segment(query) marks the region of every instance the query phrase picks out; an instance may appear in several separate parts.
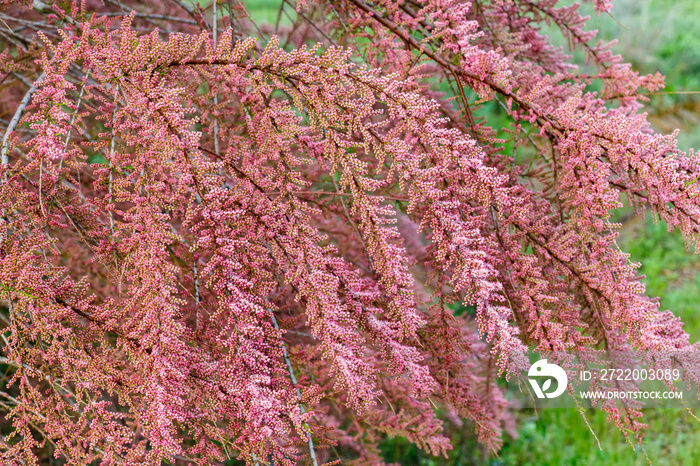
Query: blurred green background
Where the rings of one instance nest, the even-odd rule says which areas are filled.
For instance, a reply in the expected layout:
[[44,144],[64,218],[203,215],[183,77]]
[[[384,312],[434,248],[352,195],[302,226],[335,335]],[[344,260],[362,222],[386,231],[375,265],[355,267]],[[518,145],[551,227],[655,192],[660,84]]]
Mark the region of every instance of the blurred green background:
[[[649,425],[643,445],[647,455],[637,446],[633,449],[614,425],[607,423],[607,414],[592,409],[585,414],[600,442],[601,450],[577,410],[557,409],[517,412],[518,437],[505,436],[503,448],[496,454],[485,451],[479,446],[466,423],[461,429],[446,423],[454,448],[448,460],[430,457],[401,438],[387,440],[381,447],[386,461],[407,465],[640,465],[650,462],[656,465],[700,465],[700,424],[683,409],[645,409],[643,421]],[[652,95],[645,109],[656,130],[667,133],[680,128],[679,147],[684,150],[692,147],[700,149],[700,95],[691,94],[700,90],[700,29],[697,25],[700,14],[700,0],[615,0],[612,15],[595,15],[590,4],[584,4],[582,9],[592,15],[589,26],[600,31],[599,37],[604,40],[619,40],[613,50],[620,54],[642,74],[660,72],[666,76],[666,94]],[[700,341],[700,314],[697,310],[700,293],[700,259],[687,249],[683,239],[677,232],[669,233],[664,223],[654,224],[651,218],[643,219],[631,216],[627,209],[621,209],[617,218],[623,225],[618,243],[624,251],[631,253],[633,261],[641,262],[648,294],[661,297],[661,309],[670,309],[683,320],[693,341]],[[245,0],[246,8],[257,23],[275,23],[281,0]],[[582,55],[577,53],[574,59],[582,61]],[[567,0],[561,4],[574,3]]]

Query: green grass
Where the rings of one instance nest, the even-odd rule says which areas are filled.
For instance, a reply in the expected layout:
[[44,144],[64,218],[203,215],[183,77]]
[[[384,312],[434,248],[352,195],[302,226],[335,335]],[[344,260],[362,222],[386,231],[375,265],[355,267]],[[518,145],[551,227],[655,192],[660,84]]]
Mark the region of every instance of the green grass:
[[[498,465],[647,465],[647,459],[637,444],[634,449],[630,446],[615,425],[607,422],[607,414],[600,411],[588,411],[587,418],[600,442],[601,449],[585,424],[577,410],[569,409],[550,410],[539,410],[535,415],[520,418],[519,438],[508,440],[499,453],[499,459],[489,459],[487,464]],[[650,409],[645,410],[643,421],[649,424],[648,435],[644,440],[643,447],[652,463],[656,465],[695,465],[700,454],[700,425],[682,409]]]
[[518,439],[507,438],[497,456],[482,449],[471,434],[471,429],[465,427],[462,431],[453,433],[452,442],[454,448],[447,459],[430,457],[402,438],[388,440],[381,445],[385,461],[414,466],[455,466],[478,465],[499,466],[522,465],[554,466],[567,465],[603,465],[632,466],[648,464],[647,457],[655,466],[695,465],[700,454],[700,433],[697,422],[681,409],[647,409],[644,414],[644,422],[649,424],[649,434],[643,443],[644,451],[635,443],[634,448],[626,442],[624,437],[614,424],[607,422],[607,414],[594,410],[587,411],[586,416],[601,445],[599,449],[596,439],[587,428],[579,412],[574,409],[551,409],[538,411],[526,410],[518,412]]

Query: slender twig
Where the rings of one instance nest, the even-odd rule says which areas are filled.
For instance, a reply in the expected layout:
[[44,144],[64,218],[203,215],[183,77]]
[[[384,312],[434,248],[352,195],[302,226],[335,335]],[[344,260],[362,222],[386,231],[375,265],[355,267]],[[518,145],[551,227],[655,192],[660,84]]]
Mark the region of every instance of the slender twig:
[[[343,196],[340,196],[341,191],[334,177],[333,168],[328,161],[327,164],[335,190],[338,195],[346,218],[351,225],[363,247],[363,251],[368,251],[367,247],[364,240],[363,236],[360,231],[356,224],[353,220],[348,210]],[[374,271],[375,267],[373,261],[370,254],[367,254],[367,258],[370,266]],[[324,132],[324,138],[325,136],[325,130]]]
[[[87,84],[91,70],[88,70],[85,76],[83,85],[82,85],[75,111],[74,112],[71,119],[70,124],[67,135],[65,141],[63,150],[65,154],[68,147],[74,123],[77,118],[82,101],[83,96],[85,88]],[[58,168],[60,172],[62,166],[64,158],[61,158]]]
[[182,0],[171,0],[177,4],[189,14],[198,24],[206,26],[207,29],[211,29],[211,25],[200,15],[196,12],[194,8],[186,3]]
[[[198,24],[195,20],[173,16],[154,14],[134,13],[134,17],[142,18],[150,20],[160,20],[178,22],[189,24]],[[116,12],[102,13],[101,16],[124,16],[128,15],[128,12]]]
[[[8,178],[8,171],[9,159],[8,152],[9,148],[8,144],[10,135],[16,127],[21,117],[33,94],[36,90],[36,85],[32,84],[20,103],[7,128],[3,138],[2,147],[0,150],[0,162],[4,170],[4,182],[7,182]],[[36,83],[36,84],[40,83],[45,78],[45,74],[43,71]],[[6,210],[3,206],[2,213],[3,218],[6,217]],[[4,238],[6,232],[3,232],[0,239]]]
[[[300,409],[304,412],[305,408],[301,402],[301,391],[298,386],[297,381],[292,364],[287,352],[286,345],[282,341],[283,358],[284,356],[291,382],[295,388]],[[308,441],[310,456],[313,466],[318,466],[318,462],[316,457],[314,444],[311,432],[308,432]],[[275,329],[279,330],[280,328],[273,312],[270,310],[271,320]]]
[[[8,150],[8,139],[16,127],[21,117],[33,94],[36,91],[36,87],[33,83],[32,85],[23,98],[18,107],[5,132],[0,152],[1,164],[6,169],[9,163]],[[42,73],[36,83],[40,83],[45,77],[45,73]],[[7,181],[7,171],[5,171],[5,181]]]
[[[310,26],[324,37],[328,41],[333,45],[337,47],[337,45],[334,40],[329,37],[316,23],[305,15],[300,11],[296,11],[297,15],[306,21]],[[294,7],[289,0],[283,0],[283,2],[289,4],[293,9]],[[290,19],[291,21],[291,16]]]
[[[115,128],[116,122],[116,117],[117,105],[119,90],[119,83],[116,87],[113,113],[112,118],[112,135],[110,147],[109,164],[109,179],[108,192],[110,197],[109,202],[112,205],[114,201],[113,196],[113,159],[115,151],[116,132]],[[112,237],[114,236],[114,223],[112,210],[110,208],[109,212],[110,230]]]
[[236,41],[236,36],[234,22],[235,19],[233,11],[232,0],[228,0],[227,2],[228,4],[229,20],[231,31],[231,50],[233,50],[235,44],[237,40]]
[[[213,35],[214,49],[216,50],[218,38],[218,20],[217,13],[218,9],[216,0],[214,0],[213,5]],[[214,115],[214,122],[213,126],[214,138],[215,151],[218,155],[220,153],[219,144],[219,130],[218,119]],[[218,95],[219,94],[215,93],[214,98],[214,111],[218,104]]]
[[279,6],[278,13],[275,25],[275,36],[279,35],[278,34],[281,18],[285,3],[286,2],[282,1]]

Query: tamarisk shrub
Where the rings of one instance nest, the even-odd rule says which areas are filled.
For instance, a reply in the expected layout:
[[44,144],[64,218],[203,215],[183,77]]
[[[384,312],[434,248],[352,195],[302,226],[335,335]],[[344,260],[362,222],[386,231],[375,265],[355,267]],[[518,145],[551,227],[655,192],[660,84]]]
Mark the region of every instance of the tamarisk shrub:
[[[4,135],[0,189],[0,277],[3,379],[0,400],[5,413],[0,449],[3,464],[47,464],[51,456],[68,464],[213,464],[235,458],[248,464],[382,464],[379,442],[399,434],[434,455],[446,455],[452,446],[443,432],[443,418],[465,423],[489,449],[499,449],[503,429],[513,425],[499,379],[516,376],[528,363],[522,354],[530,347],[545,356],[576,349],[663,351],[673,356],[646,359],[649,368],[682,367],[685,383],[698,383],[698,359],[680,321],[645,293],[635,264],[617,246],[612,213],[626,202],[640,215],[650,213],[695,242],[700,229],[698,156],[677,150],[674,136],[654,134],[640,109],[647,93],[663,88],[663,76],[641,76],[588,30],[578,6],[559,6],[557,0],[310,0],[281,4],[277,24],[256,25],[237,0],[196,6],[185,1],[140,2],[91,0],[80,3],[3,2],[1,80]],[[625,434],[642,441],[641,402],[611,399],[600,405]],[[585,55],[589,67],[580,68],[541,31],[545,22]],[[609,12],[611,1],[594,1],[597,14]]]

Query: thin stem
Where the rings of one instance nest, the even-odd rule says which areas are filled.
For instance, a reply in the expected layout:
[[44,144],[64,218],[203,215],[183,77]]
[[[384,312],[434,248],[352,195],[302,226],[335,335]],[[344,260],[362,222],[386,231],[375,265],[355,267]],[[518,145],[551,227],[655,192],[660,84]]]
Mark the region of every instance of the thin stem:
[[[305,15],[300,11],[296,11],[297,15],[306,21],[313,29],[319,33],[328,41],[332,44],[337,47],[337,44],[312,20]],[[283,3],[287,3],[290,7],[295,8],[289,0],[283,0]]]
[[234,46],[237,41],[236,39],[236,35],[234,23],[234,19],[235,19],[233,11],[232,0],[228,0],[228,4],[229,20],[231,31],[231,50],[233,50]]
[[[199,328],[199,311],[200,297],[197,262],[197,258],[193,258],[194,289],[195,293],[196,308],[195,309],[195,333]],[[213,38],[214,48],[216,51],[218,38],[218,11],[217,0],[213,0],[213,6],[212,19],[213,27]],[[214,118],[214,126],[213,131],[215,151],[217,155],[220,153],[219,146],[219,134],[218,120]],[[218,103],[218,95],[214,94],[214,107],[216,107]],[[202,203],[198,196],[196,196],[197,204]],[[196,232],[194,235],[194,242],[196,245]]]
[[[196,24],[198,23],[194,20],[172,16],[158,14],[154,14],[134,13],[134,16],[138,18],[143,18],[149,20],[161,20],[166,21],[179,22],[187,24]],[[110,12],[101,14],[101,16],[111,17],[114,16],[124,16],[128,15],[128,12]]]
[[[348,210],[345,202],[344,197],[339,195],[339,199],[341,203],[346,218],[351,225],[363,247],[364,252],[368,250],[363,237],[359,229],[356,224],[353,220]],[[332,167],[328,161],[327,164],[336,193],[340,195],[341,191],[333,175]],[[376,270],[372,259],[370,254],[368,252],[367,257],[370,266],[372,270]],[[325,131],[324,134],[325,137]]]
[[[113,113],[112,118],[112,135],[110,148],[109,165],[109,181],[108,190],[110,198],[108,203],[113,204],[114,201],[113,196],[113,159],[115,151],[116,131],[115,133],[116,115],[119,87],[119,83],[116,87]],[[110,230],[112,237],[114,236],[114,223],[112,210],[110,208],[109,212]]]
[[[68,147],[74,123],[77,118],[82,101],[83,96],[85,88],[87,84],[91,70],[88,70],[85,76],[83,85],[82,85],[75,111],[74,112],[71,119],[70,124],[67,135],[65,141],[63,150],[65,154]],[[61,158],[58,168],[59,172],[61,170],[64,158]]]
[[[218,1],[214,0],[213,5],[213,35],[214,49],[216,50],[218,38],[218,23],[217,12],[218,14],[217,2]],[[220,155],[219,140],[219,129],[218,120],[215,115],[213,127],[214,137],[215,152]],[[214,101],[214,109],[216,109],[218,102],[218,95],[216,92],[213,99]]]
[[[36,85],[32,83],[32,85],[23,98],[18,107],[5,132],[0,153],[1,164],[6,169],[9,163],[8,150],[8,140],[10,135],[16,127],[21,117],[33,94],[36,90]],[[40,83],[45,77],[45,73],[42,73],[36,83]],[[7,181],[7,171],[5,171],[4,179]]]
[[183,9],[199,24],[206,26],[207,29],[211,29],[211,26],[202,16],[198,14],[192,6],[188,5],[182,0],[171,0],[177,4]]
[[[301,402],[301,391],[298,386],[293,367],[286,348],[286,346],[283,341],[282,344],[283,356],[287,366],[290,379],[295,388],[300,409],[304,412],[305,408]],[[316,457],[314,444],[311,432],[308,433],[308,441],[310,456],[313,466],[318,466],[318,462]],[[271,320],[275,329],[279,330],[280,328],[273,312],[270,310]]]

